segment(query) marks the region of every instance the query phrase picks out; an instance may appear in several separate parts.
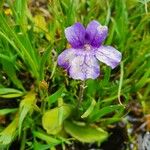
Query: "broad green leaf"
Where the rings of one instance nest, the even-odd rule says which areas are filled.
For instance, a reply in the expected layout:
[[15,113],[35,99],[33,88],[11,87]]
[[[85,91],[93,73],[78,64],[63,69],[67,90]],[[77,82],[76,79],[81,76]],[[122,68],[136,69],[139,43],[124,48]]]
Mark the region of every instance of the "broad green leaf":
[[18,124],[18,116],[16,116],[14,120],[0,133],[0,145],[7,145],[11,143],[16,135]]
[[79,125],[78,123],[78,125],[70,121],[65,121],[64,123],[64,127],[67,133],[69,134],[76,139],[82,142],[84,142],[89,143],[99,141],[97,142],[102,142],[107,139],[108,135],[108,133],[102,129],[100,128],[87,125]]
[[62,106],[54,108],[54,109],[49,110],[46,112],[45,113],[42,118],[42,122],[43,128],[48,132],[46,133],[53,134],[57,134],[62,128],[62,124],[65,119],[71,114],[71,109],[72,107],[70,105],[64,104]]
[[89,116],[93,110],[96,103],[96,102],[93,98],[91,104],[89,107],[84,113],[81,117],[81,118],[85,118]]
[[29,112],[31,112],[37,107],[36,102],[36,95],[33,91],[29,91],[31,92],[27,93],[23,99],[20,104],[19,113],[19,134],[20,136],[22,125],[22,124],[25,118]]

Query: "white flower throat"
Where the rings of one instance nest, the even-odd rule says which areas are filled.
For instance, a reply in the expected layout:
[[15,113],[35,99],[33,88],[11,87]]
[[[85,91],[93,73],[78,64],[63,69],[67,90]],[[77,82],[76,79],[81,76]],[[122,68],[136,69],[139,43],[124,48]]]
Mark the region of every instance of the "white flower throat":
[[91,46],[88,44],[84,44],[84,50],[86,51],[90,51],[91,50]]

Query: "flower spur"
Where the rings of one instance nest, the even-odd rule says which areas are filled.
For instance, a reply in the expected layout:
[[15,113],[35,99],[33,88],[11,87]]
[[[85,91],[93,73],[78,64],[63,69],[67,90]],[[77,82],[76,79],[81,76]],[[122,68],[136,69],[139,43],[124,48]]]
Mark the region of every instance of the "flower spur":
[[93,79],[97,78],[100,74],[100,67],[98,61],[102,62],[109,66],[113,69],[120,63],[122,56],[120,52],[113,47],[111,46],[103,46],[102,43],[106,38],[108,33],[108,29],[107,26],[103,26],[98,22],[94,20],[89,23],[86,28],[81,24],[80,23],[76,23],[73,25],[65,29],[65,35],[69,43],[71,44],[72,48],[67,49],[62,52],[58,57],[58,65],[59,65],[67,70],[68,74],[74,79],[85,80],[90,78]]

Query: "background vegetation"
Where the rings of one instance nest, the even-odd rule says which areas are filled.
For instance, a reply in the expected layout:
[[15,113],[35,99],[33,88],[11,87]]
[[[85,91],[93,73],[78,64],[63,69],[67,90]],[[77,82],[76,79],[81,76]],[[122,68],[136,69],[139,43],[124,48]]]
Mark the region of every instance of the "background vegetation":
[[[84,143],[91,143],[95,142],[99,147],[104,140],[107,141],[111,133],[108,129],[118,122],[123,122],[128,130],[134,130],[134,125],[130,121],[132,115],[142,119],[140,125],[144,125],[144,131],[150,130],[149,114],[150,84],[150,11],[150,5],[149,0],[73,0],[42,0],[35,1],[19,0],[2,0],[0,3],[0,145],[1,149],[13,149],[13,145],[17,145],[18,149],[33,149],[37,150],[52,149],[67,149],[67,147],[76,141]],[[112,45],[122,52],[123,59],[120,65],[114,70],[100,63],[101,69],[101,74],[99,78],[95,80],[87,80],[83,98],[83,102],[79,103],[79,97],[81,89],[81,82],[70,79],[64,70],[57,66],[57,55],[69,46],[64,35],[64,29],[78,21],[86,25],[92,20],[96,20],[109,27],[109,34],[105,44]],[[138,133],[132,132],[127,132],[128,139],[126,144],[128,150],[131,143],[135,150],[137,148],[136,141]],[[119,101],[124,105],[122,106]]]

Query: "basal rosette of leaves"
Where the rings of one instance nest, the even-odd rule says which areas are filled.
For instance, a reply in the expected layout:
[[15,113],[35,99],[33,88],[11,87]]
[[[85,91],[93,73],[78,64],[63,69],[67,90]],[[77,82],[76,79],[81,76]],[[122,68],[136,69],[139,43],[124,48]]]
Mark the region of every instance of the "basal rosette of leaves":
[[66,134],[67,137],[67,133],[68,134],[75,138],[75,139],[80,141],[89,143],[92,142],[101,142],[107,139],[108,135],[108,133],[99,127],[92,127],[92,123],[90,126],[90,124],[86,125],[86,123],[82,122],[84,125],[80,125],[80,123],[72,123],[72,113],[75,113],[76,109],[76,108],[71,106],[71,105],[64,104],[62,105],[52,109],[45,112],[42,118],[42,123],[43,127],[47,132],[48,134],[55,135],[59,136],[59,134],[62,135],[61,133]]

